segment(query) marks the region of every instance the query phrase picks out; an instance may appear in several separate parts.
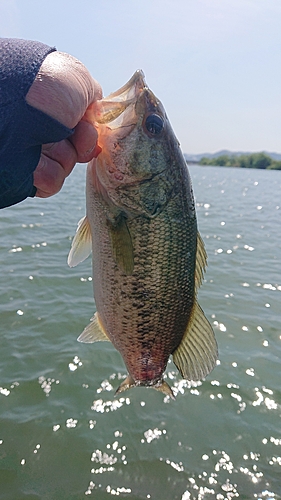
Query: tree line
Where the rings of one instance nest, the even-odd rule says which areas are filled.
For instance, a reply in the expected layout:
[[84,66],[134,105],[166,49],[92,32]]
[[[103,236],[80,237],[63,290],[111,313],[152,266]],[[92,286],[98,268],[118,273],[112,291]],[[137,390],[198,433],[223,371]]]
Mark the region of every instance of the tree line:
[[274,160],[268,155],[262,152],[258,153],[244,154],[236,156],[234,155],[223,155],[213,158],[204,157],[200,160],[199,164],[204,165],[221,166],[241,168],[247,168],[268,169],[281,170],[281,161]]

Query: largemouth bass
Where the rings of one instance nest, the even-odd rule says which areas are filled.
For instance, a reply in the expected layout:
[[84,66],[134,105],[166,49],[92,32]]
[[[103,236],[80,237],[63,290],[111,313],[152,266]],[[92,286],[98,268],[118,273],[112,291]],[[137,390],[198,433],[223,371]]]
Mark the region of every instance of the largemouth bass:
[[198,288],[201,284],[206,263],[206,254],[203,242],[198,232],[193,192],[187,166],[162,104],[147,86],[142,71],[137,71],[125,86],[96,103],[94,107],[94,119],[101,151],[97,158],[92,160],[87,167],[86,194],[87,216],[79,222],[67,263],[72,267],[84,260],[92,250],[94,295],[97,312],[79,337],[78,341],[90,343],[97,341],[110,340],[122,356],[129,374],[116,392],[120,392],[133,386],[150,386],[174,397],[171,389],[162,378],[170,355],[184,379],[196,381],[206,377],[216,364],[217,346],[212,328],[199,305],[196,298]]

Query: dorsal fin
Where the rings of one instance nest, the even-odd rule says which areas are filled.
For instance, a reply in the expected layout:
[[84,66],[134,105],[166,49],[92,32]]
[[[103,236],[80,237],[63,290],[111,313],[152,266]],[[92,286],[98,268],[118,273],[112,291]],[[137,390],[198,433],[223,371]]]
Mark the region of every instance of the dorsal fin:
[[173,354],[173,360],[184,379],[196,381],[200,380],[206,377],[212,370],[215,367],[218,354],[217,345],[213,330],[203,311],[197,302],[195,301],[190,319],[186,331],[180,344]]

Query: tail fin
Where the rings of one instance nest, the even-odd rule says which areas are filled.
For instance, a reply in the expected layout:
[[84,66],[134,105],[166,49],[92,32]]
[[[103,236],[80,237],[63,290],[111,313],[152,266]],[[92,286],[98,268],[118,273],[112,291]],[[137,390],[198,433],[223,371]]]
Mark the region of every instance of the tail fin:
[[124,391],[129,389],[132,387],[142,386],[151,387],[161,392],[166,395],[168,395],[171,399],[175,400],[175,396],[171,388],[165,381],[161,380],[156,383],[149,385],[151,384],[142,384],[138,382],[135,382],[132,377],[128,375],[125,380],[121,383],[117,390],[115,394],[119,394]]

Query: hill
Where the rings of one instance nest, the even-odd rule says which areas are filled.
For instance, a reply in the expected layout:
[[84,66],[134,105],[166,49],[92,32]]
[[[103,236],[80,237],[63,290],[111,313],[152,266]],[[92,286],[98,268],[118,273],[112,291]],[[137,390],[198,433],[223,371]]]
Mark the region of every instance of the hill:
[[[191,154],[184,154],[184,156],[187,162],[199,162],[203,158],[207,158],[211,159],[216,158],[222,156],[236,157],[237,156],[248,155],[246,156],[253,154],[252,152],[234,152],[227,150],[223,150],[213,153]],[[263,153],[271,158],[272,160],[279,161],[281,160],[281,153],[269,152],[264,151],[261,153]]]

